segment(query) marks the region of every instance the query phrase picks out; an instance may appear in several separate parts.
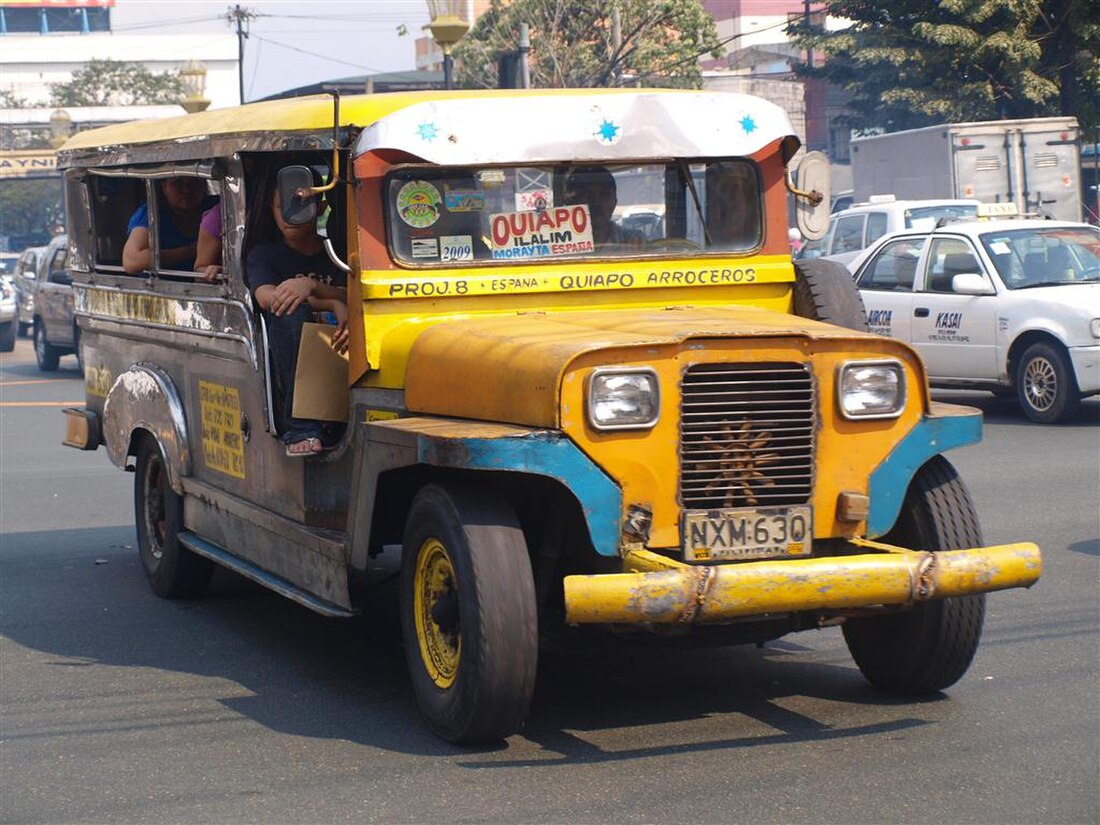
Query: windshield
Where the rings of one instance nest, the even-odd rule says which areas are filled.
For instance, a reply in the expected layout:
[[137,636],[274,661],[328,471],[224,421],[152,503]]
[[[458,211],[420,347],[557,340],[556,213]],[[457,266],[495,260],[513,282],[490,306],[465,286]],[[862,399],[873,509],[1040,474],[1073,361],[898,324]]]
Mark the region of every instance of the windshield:
[[909,208],[904,211],[905,228],[914,228],[914,221],[930,220],[934,223],[942,218],[974,217],[977,213],[977,204],[966,205],[945,205]]
[[396,260],[409,265],[445,267],[597,257],[621,258],[749,252],[762,243],[762,204],[757,165],[744,159],[710,159],[615,166],[561,164],[532,167],[485,167],[481,168],[401,167],[390,174],[387,185],[388,231],[391,253]]
[[1038,286],[1100,281],[1100,230],[1084,227],[1053,227],[1021,229],[982,234],[981,241],[1006,286],[1012,290]]

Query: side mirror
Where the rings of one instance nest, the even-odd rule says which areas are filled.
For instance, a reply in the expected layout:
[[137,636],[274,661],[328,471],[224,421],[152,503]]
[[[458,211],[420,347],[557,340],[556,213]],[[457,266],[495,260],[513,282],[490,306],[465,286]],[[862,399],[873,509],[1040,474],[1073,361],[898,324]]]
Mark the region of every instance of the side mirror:
[[976,273],[962,273],[954,275],[952,279],[952,289],[954,293],[968,295],[984,295],[995,294],[995,290],[984,276]]
[[310,190],[314,185],[313,174],[307,166],[295,165],[281,168],[277,176],[277,186],[280,198],[280,210],[283,220],[290,225],[305,225],[317,217],[317,200]]
[[830,176],[828,159],[822,152],[807,152],[798,165],[795,190],[796,200],[796,223],[805,240],[816,240],[822,238],[827,233],[831,199],[830,194]]

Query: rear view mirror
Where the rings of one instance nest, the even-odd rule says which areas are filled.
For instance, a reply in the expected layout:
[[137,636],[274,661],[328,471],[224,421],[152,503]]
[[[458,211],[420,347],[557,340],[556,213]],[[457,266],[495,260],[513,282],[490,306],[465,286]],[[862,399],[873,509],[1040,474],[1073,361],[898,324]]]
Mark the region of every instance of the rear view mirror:
[[316,197],[311,191],[314,184],[313,172],[306,166],[296,165],[280,168],[277,177],[277,185],[280,198],[280,210],[283,220],[290,225],[305,225],[317,217],[317,206]]
[[[796,176],[796,223],[805,240],[816,240],[824,237],[827,233],[830,208],[830,171],[827,157],[822,152],[808,152],[802,159],[798,166]],[[815,193],[813,198],[807,197],[807,193]]]

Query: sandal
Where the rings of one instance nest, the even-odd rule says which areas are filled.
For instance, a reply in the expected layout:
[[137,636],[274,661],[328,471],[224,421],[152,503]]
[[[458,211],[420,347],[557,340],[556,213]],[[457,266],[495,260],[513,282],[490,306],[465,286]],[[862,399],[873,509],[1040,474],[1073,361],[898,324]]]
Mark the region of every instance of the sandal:
[[300,458],[309,457],[324,452],[325,448],[319,437],[308,437],[303,439],[286,444],[285,450],[287,457]]

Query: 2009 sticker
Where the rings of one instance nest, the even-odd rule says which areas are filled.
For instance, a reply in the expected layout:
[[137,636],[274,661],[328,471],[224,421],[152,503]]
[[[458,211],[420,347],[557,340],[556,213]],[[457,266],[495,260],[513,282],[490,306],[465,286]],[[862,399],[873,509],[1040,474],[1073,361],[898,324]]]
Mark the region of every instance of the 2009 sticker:
[[435,224],[439,218],[443,199],[437,187],[425,181],[413,180],[403,185],[397,195],[397,211],[402,221],[408,225],[417,228],[427,228]]
[[468,235],[458,236],[440,236],[440,254],[442,262],[474,260],[472,236]]

